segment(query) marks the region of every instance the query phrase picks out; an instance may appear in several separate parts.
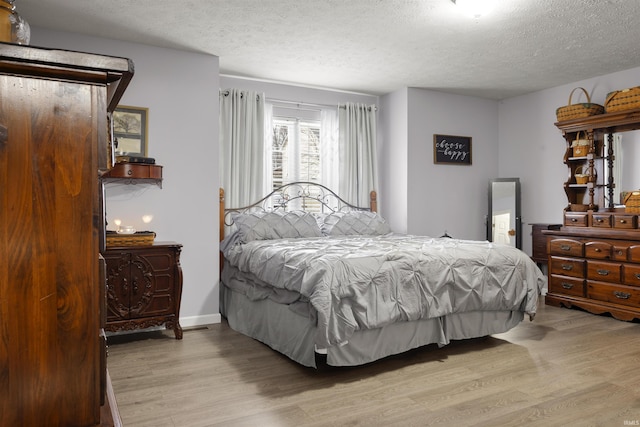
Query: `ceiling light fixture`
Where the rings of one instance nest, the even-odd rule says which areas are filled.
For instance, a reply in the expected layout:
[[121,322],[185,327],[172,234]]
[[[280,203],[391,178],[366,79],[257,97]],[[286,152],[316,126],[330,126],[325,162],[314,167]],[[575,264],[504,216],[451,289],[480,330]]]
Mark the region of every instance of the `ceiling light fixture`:
[[495,5],[495,0],[451,0],[454,4],[458,6],[464,13],[473,17],[477,19],[488,14],[492,10]]

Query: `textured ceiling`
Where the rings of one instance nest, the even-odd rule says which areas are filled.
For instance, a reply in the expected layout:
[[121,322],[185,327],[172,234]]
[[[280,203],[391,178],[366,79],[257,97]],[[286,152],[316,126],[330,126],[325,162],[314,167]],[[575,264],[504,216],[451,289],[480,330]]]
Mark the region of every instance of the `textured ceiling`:
[[16,0],[17,9],[32,26],[212,54],[220,57],[220,73],[225,74],[374,94],[388,93],[403,87],[418,87],[489,98],[500,99],[640,66],[640,0],[501,0],[490,15],[476,20],[461,14],[450,0],[92,0]]

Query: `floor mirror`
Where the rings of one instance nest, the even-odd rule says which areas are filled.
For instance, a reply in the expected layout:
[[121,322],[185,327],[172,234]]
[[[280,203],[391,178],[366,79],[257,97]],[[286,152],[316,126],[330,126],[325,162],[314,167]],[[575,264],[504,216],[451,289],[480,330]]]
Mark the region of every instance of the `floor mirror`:
[[508,244],[522,250],[522,234],[520,204],[520,183],[519,178],[496,178],[489,181],[488,202],[487,229],[487,240],[498,243]]

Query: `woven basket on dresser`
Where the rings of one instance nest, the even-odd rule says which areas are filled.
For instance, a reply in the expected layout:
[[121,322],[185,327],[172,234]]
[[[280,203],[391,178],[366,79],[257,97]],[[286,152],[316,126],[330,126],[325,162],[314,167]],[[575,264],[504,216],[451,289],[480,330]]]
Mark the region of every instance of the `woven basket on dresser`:
[[[577,87],[572,90],[569,96],[568,105],[557,108],[556,112],[557,120],[559,121],[563,121],[591,116],[601,114],[605,111],[602,105],[591,103],[590,95],[588,93],[583,87]],[[574,92],[579,89],[585,94],[588,103],[582,103],[572,104],[572,97]]]
[[636,109],[640,108],[640,87],[635,87],[617,91],[611,92],[606,96],[605,107],[606,112],[612,112]]
[[[581,157],[585,156],[589,153],[591,142],[587,137],[585,133],[581,131],[579,131],[576,136],[576,139],[572,143],[571,148],[572,146],[572,156],[577,157]],[[582,140],[580,137],[581,133],[585,136]]]
[[146,231],[142,232],[137,232],[133,234],[121,234],[114,232],[108,231],[106,235],[106,246],[112,247],[115,246],[146,246],[153,245],[155,237],[155,232],[150,232]]
[[588,173],[583,173],[586,172],[582,166],[579,166],[575,171],[574,175],[577,184],[584,184],[588,183],[589,177]]
[[632,213],[640,213],[640,191],[632,191],[624,195],[623,203],[625,206],[625,212]]

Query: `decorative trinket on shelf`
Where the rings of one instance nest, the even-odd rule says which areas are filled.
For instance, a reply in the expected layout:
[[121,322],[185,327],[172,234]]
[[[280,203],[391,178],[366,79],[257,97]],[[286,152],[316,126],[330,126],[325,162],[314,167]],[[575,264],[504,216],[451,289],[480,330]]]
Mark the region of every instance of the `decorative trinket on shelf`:
[[16,8],[14,4],[15,0],[0,0],[0,42],[6,42],[24,45],[28,45],[30,41],[30,27],[26,20],[15,10]]

